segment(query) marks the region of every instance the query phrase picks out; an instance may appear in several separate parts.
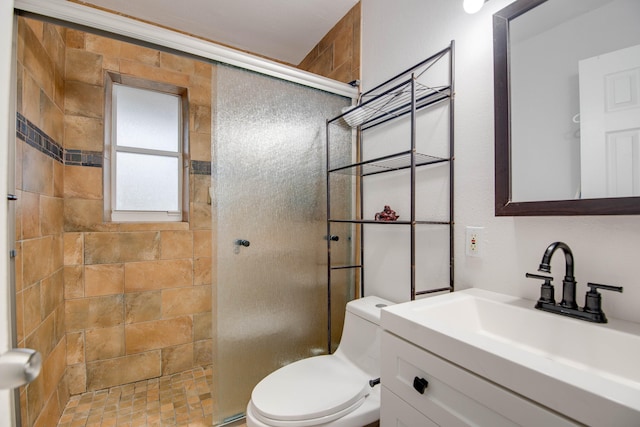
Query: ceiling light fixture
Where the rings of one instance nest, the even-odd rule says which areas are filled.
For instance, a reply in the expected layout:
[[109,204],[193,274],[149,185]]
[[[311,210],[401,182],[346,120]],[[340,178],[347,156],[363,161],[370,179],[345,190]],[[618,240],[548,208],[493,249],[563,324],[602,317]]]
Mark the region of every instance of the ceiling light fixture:
[[482,7],[485,2],[485,0],[464,0],[463,3],[463,7],[466,13],[473,14],[479,11]]

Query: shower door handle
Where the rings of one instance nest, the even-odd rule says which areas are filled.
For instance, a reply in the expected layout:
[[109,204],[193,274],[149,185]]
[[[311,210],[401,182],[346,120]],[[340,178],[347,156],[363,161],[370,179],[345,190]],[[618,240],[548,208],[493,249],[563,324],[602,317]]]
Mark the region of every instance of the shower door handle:
[[234,245],[248,247],[250,246],[250,242],[248,240],[238,239],[234,242],[236,244]]
[[0,356],[0,389],[10,389],[19,387],[27,384],[33,381],[39,375],[42,364],[42,359],[40,354],[37,350],[22,348],[17,348],[8,351]]

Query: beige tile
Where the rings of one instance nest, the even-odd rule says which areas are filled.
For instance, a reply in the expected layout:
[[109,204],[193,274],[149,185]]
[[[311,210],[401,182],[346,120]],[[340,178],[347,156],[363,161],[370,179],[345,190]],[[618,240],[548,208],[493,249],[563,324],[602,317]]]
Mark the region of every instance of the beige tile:
[[68,366],[67,371],[67,379],[70,393],[74,395],[77,394],[83,393],[87,391],[86,365],[83,363]]
[[85,36],[89,35],[83,31],[68,28],[65,35],[66,48],[85,48]]
[[212,340],[205,340],[201,341],[194,342],[194,366],[203,366],[210,365],[213,361],[213,344]]
[[101,228],[103,221],[103,201],[99,200],[72,198],[65,198],[64,203],[64,223],[65,231],[71,232],[86,231],[93,231]]
[[215,66],[209,62],[200,61],[196,60],[194,63],[194,72],[197,77],[205,78],[211,80]]
[[64,68],[65,58],[65,44],[54,24],[45,23],[43,38],[43,46],[45,50],[51,58],[56,68]]
[[96,265],[89,265],[85,266],[84,278],[85,282],[85,296],[90,297],[95,296],[119,294],[124,292],[124,264],[98,264]]
[[64,266],[64,298],[70,300],[84,297],[84,269],[82,265],[77,265],[73,266]]
[[131,293],[125,294],[125,323],[135,323],[161,319],[162,315],[162,302],[161,291],[149,291],[151,292]]
[[84,50],[69,48],[66,51],[65,76],[66,81],[75,81],[87,83],[93,85],[103,85],[102,62],[102,55]]
[[16,292],[15,299],[16,308],[15,311],[16,333],[16,339],[19,346],[23,341],[25,336],[24,329],[24,292],[20,290]]
[[19,111],[29,120],[33,123],[39,123],[40,117],[40,103],[41,89],[39,85],[28,71],[24,70],[23,73],[22,86],[22,93],[21,97],[22,101],[22,107]]
[[50,396],[56,389],[64,374],[66,366],[66,344],[65,340],[61,340],[54,347],[47,358],[43,362],[41,375],[43,376],[45,389],[44,390],[46,396]]
[[95,85],[79,82],[67,81],[65,85],[65,114],[97,118],[103,118],[104,100],[104,90],[102,86]]
[[38,417],[32,427],[48,427],[56,425],[58,420],[62,413],[59,403],[59,398],[55,392],[45,403],[43,409],[38,415]]
[[53,100],[53,95],[45,95],[40,97],[40,121],[38,125],[42,131],[43,131],[58,144],[61,146],[63,142],[64,134],[64,113]]
[[[53,100],[55,104],[60,111],[64,111],[64,102],[65,94],[64,89],[65,85],[64,72],[64,68],[56,66],[55,70],[54,79],[54,93]],[[63,143],[60,139],[59,143]]]
[[40,413],[46,402],[46,397],[44,394],[44,381],[43,376],[40,375],[31,383],[27,387],[26,399],[27,425],[32,426]]
[[161,259],[170,259],[193,258],[193,233],[190,231],[161,231],[160,235],[161,239],[160,247]]
[[209,209],[211,209],[211,205],[209,205],[209,188],[214,186],[209,175],[191,175],[191,182],[193,186],[193,191],[191,201],[195,203],[200,203],[209,206]]
[[161,353],[159,350],[140,354],[132,355],[119,358],[102,361],[93,362],[87,364],[87,390],[98,390],[107,388],[121,384],[132,383],[143,380],[160,376],[161,372]]
[[193,230],[194,246],[194,256],[199,258],[212,256],[212,234],[211,230]]
[[23,255],[22,242],[18,240],[15,244],[16,255],[15,262],[15,285],[16,291],[20,291],[24,288],[23,273]]
[[207,133],[203,133],[191,132],[189,136],[189,142],[190,156],[191,160],[206,161],[210,162],[212,158],[211,138],[211,134]]
[[36,282],[41,280],[49,275],[53,272],[52,265],[54,257],[54,239],[50,236],[22,241],[23,271],[23,282],[26,287]]
[[92,34],[86,32],[85,37],[85,47],[87,51],[95,53],[104,56],[120,57],[121,47],[124,43],[120,41],[114,39]]
[[66,115],[64,119],[65,120],[64,135],[64,145],[66,149],[95,151],[102,152],[104,145],[104,139],[103,135],[104,129],[104,122],[100,119],[89,117],[76,116]]
[[103,200],[103,177],[102,168],[94,167],[78,166],[66,165],[65,170],[64,193],[66,198],[95,199]]
[[22,192],[20,203],[21,218],[23,238],[25,239],[29,239],[41,236],[40,227],[40,198],[39,194],[25,191],[26,192]]
[[145,262],[128,263],[125,267],[125,292],[134,292],[181,287],[189,287],[193,285],[193,263],[191,259],[184,259],[182,260],[169,260]]
[[150,80],[174,85],[183,88],[189,87],[190,79],[188,75],[150,66],[137,62],[125,59],[120,59],[120,73],[138,76]]
[[160,66],[163,68],[185,74],[190,75],[194,74],[195,70],[195,60],[186,57],[168,53],[160,52]]
[[190,131],[193,132],[205,134],[211,134],[211,105],[202,105],[192,104],[189,111],[190,115]]
[[212,258],[194,258],[194,286],[208,285],[212,285]]
[[192,230],[212,229],[212,206],[205,203],[190,203],[190,225]]
[[[160,66],[160,52],[157,50],[148,48],[130,43],[122,43],[120,50],[120,58],[127,59],[155,67]],[[139,77],[145,77],[144,75]]]
[[194,286],[192,287],[173,289],[167,289],[162,291],[162,314],[163,318],[178,316],[211,311],[211,286]]
[[41,310],[42,316],[47,317],[57,309],[60,305],[64,303],[64,287],[63,270],[61,269],[41,281]]
[[53,196],[55,197],[64,198],[64,166],[61,162],[55,161],[53,163]]
[[41,196],[40,203],[41,215],[40,213],[41,226],[40,226],[42,235],[47,235],[62,234],[64,227],[64,220],[63,213],[64,203],[62,198],[54,197]]
[[125,355],[124,340],[124,325],[119,325],[114,327],[91,329],[86,331],[86,361],[90,362],[98,360],[105,360],[123,356]]
[[23,190],[51,196],[54,190],[53,181],[53,159],[29,146],[25,146],[23,152],[23,163],[22,167],[23,175]]
[[51,272],[56,271],[64,267],[64,250],[63,233],[51,235],[52,241],[52,247]]
[[202,76],[195,74],[190,76],[190,80],[191,84],[189,88],[189,94],[188,94],[190,102],[201,105],[206,105],[211,106],[214,95],[212,89],[214,81],[211,76]]
[[41,309],[40,282],[23,290],[22,294],[23,300],[23,313],[24,335],[26,336],[32,333],[42,320]]
[[41,353],[43,360],[45,360],[53,350],[57,343],[55,339],[55,320],[53,315],[50,315],[39,324],[31,334],[26,337],[25,342],[26,347],[34,349]]
[[48,55],[42,44],[40,39],[30,30],[25,31],[24,59],[23,64],[38,83],[45,93],[53,94],[53,77],[54,63]]
[[125,325],[125,335],[126,353],[131,354],[145,352],[151,350],[174,346],[187,343],[192,341],[193,333],[192,319],[188,316],[177,317],[177,318],[131,324]]
[[61,304],[57,306],[54,312],[54,317],[55,323],[54,327],[55,331],[55,340],[59,341],[65,338],[66,332],[66,324],[65,305]]
[[160,232],[148,231],[150,232],[125,232],[85,233],[85,264],[100,264],[155,260],[159,258],[160,252]]
[[85,345],[84,332],[79,331],[77,332],[70,332],[66,334],[67,351],[66,356],[66,361],[67,365],[72,365],[85,362]]
[[194,323],[193,327],[194,329],[194,341],[199,341],[213,338],[212,337],[212,312],[204,312],[202,313],[198,313],[193,315],[193,319]]
[[162,375],[168,375],[181,372],[193,368],[193,345],[191,343],[173,347],[169,347],[162,349]]
[[68,300],[65,302],[66,310],[66,323],[67,331],[76,331],[84,329],[108,327],[118,325],[124,322],[124,295],[113,295],[73,300]]
[[65,266],[79,265],[83,263],[83,255],[84,251],[83,246],[83,233],[71,232],[63,234],[64,250],[64,262]]

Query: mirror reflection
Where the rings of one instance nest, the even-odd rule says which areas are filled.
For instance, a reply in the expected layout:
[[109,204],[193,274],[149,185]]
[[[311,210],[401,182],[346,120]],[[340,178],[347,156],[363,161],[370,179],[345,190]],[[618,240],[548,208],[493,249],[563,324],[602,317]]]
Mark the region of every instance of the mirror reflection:
[[518,202],[640,196],[640,24],[640,0],[549,0],[509,21],[511,150],[511,201]]

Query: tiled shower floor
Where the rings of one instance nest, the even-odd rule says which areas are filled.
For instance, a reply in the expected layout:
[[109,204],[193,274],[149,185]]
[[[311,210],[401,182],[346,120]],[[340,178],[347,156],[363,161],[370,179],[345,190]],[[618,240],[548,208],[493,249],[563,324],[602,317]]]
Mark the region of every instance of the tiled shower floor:
[[58,427],[74,427],[85,426],[90,427],[151,426],[200,427],[211,426],[213,405],[212,394],[212,368],[199,368],[168,376],[98,391],[72,396],[59,420]]

